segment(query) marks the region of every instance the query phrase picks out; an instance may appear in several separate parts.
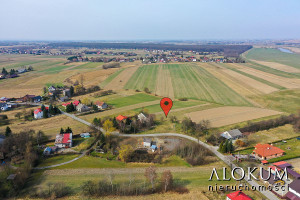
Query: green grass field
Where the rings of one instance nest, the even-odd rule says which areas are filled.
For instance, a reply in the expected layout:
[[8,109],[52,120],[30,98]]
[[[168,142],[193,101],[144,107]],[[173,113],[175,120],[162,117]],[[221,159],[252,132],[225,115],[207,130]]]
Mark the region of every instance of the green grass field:
[[167,65],[169,70],[172,78],[172,84],[174,89],[175,97],[180,98],[184,97],[192,99],[197,99],[209,102],[213,102],[225,105],[234,105],[251,106],[251,104],[244,98],[238,94],[218,79],[201,67],[182,64]]
[[130,79],[126,84],[124,88],[127,89],[137,89],[143,91],[146,86],[150,91],[154,91],[155,89],[157,76],[158,70],[159,65],[145,65],[142,67],[138,68],[136,72],[134,73]]
[[108,100],[107,104],[112,105],[117,108],[131,105],[145,102],[150,101],[159,100],[159,98],[157,97],[142,93],[138,93],[140,94],[137,94],[125,97],[117,98],[112,100]]
[[72,70],[81,69],[93,69],[101,66],[104,64],[101,62],[86,62],[88,63],[83,63],[83,64],[76,67],[72,68]]
[[39,72],[44,72],[48,74],[61,72],[63,70],[67,68],[69,68],[73,66],[65,65],[61,65],[59,66],[51,67],[43,70]]
[[281,149],[285,151],[285,155],[277,158],[274,158],[267,161],[271,162],[277,162],[279,161],[291,159],[300,157],[300,153],[299,155],[300,149],[300,140],[296,139],[298,138],[292,138],[294,139],[286,140],[286,143],[282,142],[278,142],[274,144],[276,146]]
[[56,155],[52,157],[46,158],[41,158],[39,161],[40,164],[36,167],[41,167],[53,165],[69,161],[79,156],[79,155],[74,154],[76,155]]
[[296,54],[287,53],[281,52],[281,51],[277,49],[265,48],[253,48],[255,49],[251,49],[246,55],[246,58],[251,59],[257,60],[264,61],[276,62],[294,67],[300,69],[300,56]]
[[251,96],[250,98],[267,108],[268,108],[289,113],[297,113],[300,109],[300,90],[282,90],[284,91],[279,91],[271,93],[271,94],[256,96]]

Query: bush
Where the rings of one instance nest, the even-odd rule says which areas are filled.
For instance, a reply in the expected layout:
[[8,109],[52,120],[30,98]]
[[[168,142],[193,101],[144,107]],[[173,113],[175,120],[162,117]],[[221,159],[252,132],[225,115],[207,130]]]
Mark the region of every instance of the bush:
[[188,101],[188,99],[186,98],[179,98],[179,101]]

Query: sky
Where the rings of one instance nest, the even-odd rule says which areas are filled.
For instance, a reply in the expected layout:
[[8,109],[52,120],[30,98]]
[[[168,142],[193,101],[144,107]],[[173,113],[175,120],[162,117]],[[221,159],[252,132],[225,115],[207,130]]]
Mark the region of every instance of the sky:
[[300,0],[183,0],[78,0],[0,0],[0,40],[235,40],[258,39],[300,39]]

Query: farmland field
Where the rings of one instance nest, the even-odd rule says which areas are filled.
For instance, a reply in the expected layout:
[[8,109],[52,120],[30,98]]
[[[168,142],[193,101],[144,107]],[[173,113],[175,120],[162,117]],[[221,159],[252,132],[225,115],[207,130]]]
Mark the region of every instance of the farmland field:
[[[162,69],[160,65],[147,65],[139,68],[125,86],[126,89],[136,89],[143,90],[144,87],[148,87],[152,91],[158,90],[162,96],[166,96],[174,91],[174,95],[176,99],[183,98],[196,99],[205,101],[209,102],[213,102],[226,105],[239,105],[248,106],[252,104],[246,100],[246,99],[237,93],[222,82],[203,68],[198,66],[183,64],[170,64],[164,65]],[[156,86],[157,81],[160,81],[156,78],[160,75],[161,72],[167,76],[165,80],[157,84],[163,84],[160,86]],[[168,87],[164,88],[161,87]]]
[[280,112],[275,111],[271,110],[258,108],[250,107],[236,107],[226,106],[228,107],[223,107],[208,109],[208,110],[192,112],[185,115],[189,117],[193,120],[193,121],[198,122],[202,120],[209,120],[211,123],[212,127],[219,127],[227,125],[245,121],[253,119],[260,118],[268,116],[280,114]]
[[281,52],[281,51],[277,49],[265,48],[253,48],[255,49],[251,49],[246,55],[246,58],[256,60],[263,61],[274,62],[300,69],[300,59],[299,55],[295,54]]

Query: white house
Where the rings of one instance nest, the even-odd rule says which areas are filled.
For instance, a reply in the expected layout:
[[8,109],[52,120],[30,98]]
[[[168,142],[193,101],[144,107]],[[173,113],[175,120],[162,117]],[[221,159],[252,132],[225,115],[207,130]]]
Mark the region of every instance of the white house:
[[243,137],[243,135],[238,129],[234,129],[232,130],[223,132],[221,135],[223,137],[227,139],[231,139],[233,140]]
[[97,102],[96,104],[98,108],[99,109],[103,110],[108,108],[108,105],[104,102]]
[[80,105],[76,106],[76,110],[79,112],[83,112],[91,110],[89,108],[89,107],[84,104],[78,104]]
[[148,115],[143,113],[140,113],[137,117],[138,117],[138,120],[142,121],[140,122],[145,122],[149,120]]
[[43,118],[43,112],[41,108],[39,108],[35,110],[34,113],[34,117],[35,119],[39,119]]
[[152,140],[149,138],[143,138],[143,146],[149,148],[150,148],[152,144]]

